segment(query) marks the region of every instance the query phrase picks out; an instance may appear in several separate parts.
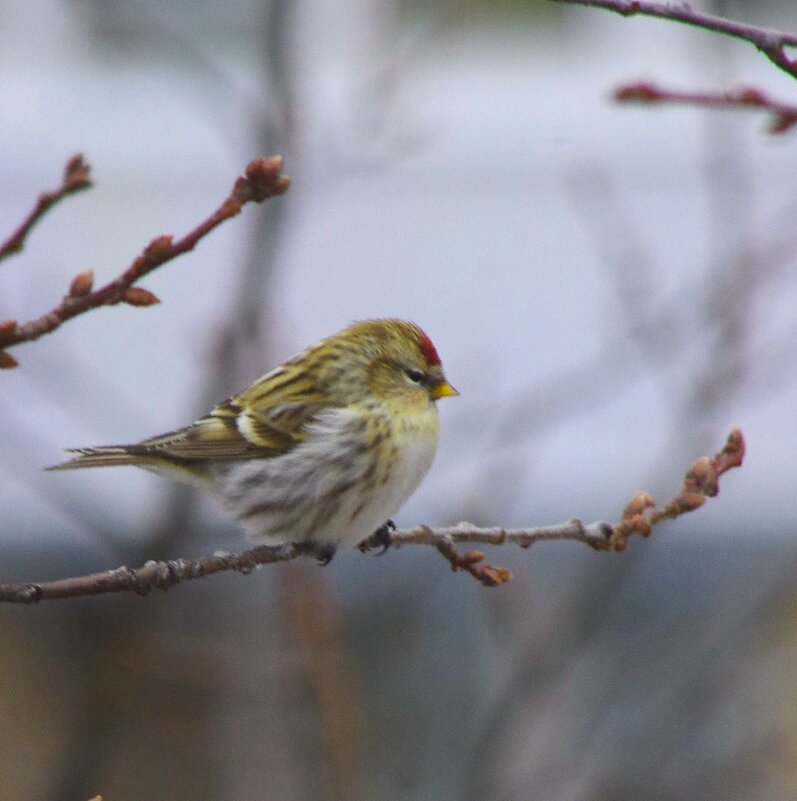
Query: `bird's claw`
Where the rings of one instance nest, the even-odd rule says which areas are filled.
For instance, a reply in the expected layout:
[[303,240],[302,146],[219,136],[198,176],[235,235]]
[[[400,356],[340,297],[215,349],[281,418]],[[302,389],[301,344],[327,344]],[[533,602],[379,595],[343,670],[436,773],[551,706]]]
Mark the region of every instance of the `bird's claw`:
[[332,560],[335,555],[337,548],[334,544],[328,543],[318,545],[314,550],[314,553],[318,561],[321,566],[327,566]]
[[381,547],[381,550],[375,555],[381,556],[389,549],[392,544],[392,531],[395,531],[397,527],[392,520],[388,520],[370,536],[361,542],[358,547],[361,552],[365,553],[374,548]]

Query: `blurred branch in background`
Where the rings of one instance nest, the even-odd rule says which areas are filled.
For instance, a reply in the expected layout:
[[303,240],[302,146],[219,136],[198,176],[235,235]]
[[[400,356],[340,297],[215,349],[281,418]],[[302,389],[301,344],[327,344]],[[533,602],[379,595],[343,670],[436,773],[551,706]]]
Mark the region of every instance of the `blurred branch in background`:
[[[146,306],[160,302],[154,294],[134,284],[141,278],[169,261],[192,250],[200,240],[220,224],[237,215],[245,204],[250,202],[261,203],[267,199],[284,193],[289,185],[289,179],[281,173],[282,157],[258,158],[247,166],[245,175],[237,179],[231,193],[217,210],[184,237],[175,242],[171,236],[157,236],[121,275],[101,288],[93,290],[93,275],[91,271],[81,272],[71,282],[68,294],[60,304],[39,318],[20,324],[13,319],[0,323],[0,348],[35,340],[53,331],[66,321],[95,308],[123,303],[135,306]],[[87,170],[80,157],[75,157],[67,164],[67,182],[71,174],[78,176],[73,182],[79,189],[87,186]],[[0,367],[13,367],[18,363],[10,354],[0,349]],[[58,199],[74,189],[67,188],[51,196]],[[24,224],[18,231],[27,231],[31,226]],[[39,218],[34,213],[29,219],[34,221]]]
[[757,109],[767,111],[772,116],[766,130],[771,134],[781,134],[791,129],[797,122],[797,106],[777,101],[755,87],[744,87],[727,92],[709,92],[681,91],[660,87],[650,81],[619,86],[613,93],[614,99],[620,102],[647,104],[665,103],[697,106],[705,108],[742,109]]
[[[718,495],[718,479],[725,471],[742,465],[745,449],[741,430],[733,429],[724,447],[713,459],[706,457],[697,460],[687,472],[680,492],[664,506],[657,506],[648,493],[636,493],[625,509],[620,524],[597,522],[586,525],[577,520],[554,526],[522,529],[479,529],[464,522],[452,527],[434,529],[424,525],[412,530],[393,531],[387,540],[381,532],[360,546],[363,551],[379,546],[432,545],[448,560],[453,570],[464,570],[486,586],[496,586],[511,580],[512,574],[506,569],[483,564],[484,553],[473,550],[461,557],[457,552],[453,543],[477,543],[495,545],[514,543],[524,548],[542,540],[567,540],[581,542],[601,551],[624,551],[632,535],[650,536],[654,526],[665,520],[674,519],[703,505],[706,498]],[[165,590],[179,583],[230,570],[248,574],[256,567],[277,562],[290,561],[302,555],[315,555],[312,544],[288,543],[276,546],[260,546],[238,554],[217,554],[195,560],[178,559],[161,562],[150,561],[140,569],[121,568],[96,574],[48,582],[0,585],[0,602],[35,603],[43,600],[130,591],[145,595],[153,588]]]
[[[657,301],[651,279],[654,274],[647,249],[635,232],[631,217],[620,208],[619,198],[607,175],[590,166],[588,175],[575,171],[571,185],[574,202],[602,254],[626,322],[622,336],[609,340],[599,353],[567,373],[561,373],[516,400],[503,413],[491,452],[499,454],[486,460],[486,473],[508,464],[510,474],[524,468],[514,459],[509,463],[512,451],[533,435],[613,397],[614,375],[627,382],[632,372],[643,375],[624,354],[630,343],[642,354],[649,369],[658,371],[694,348],[695,341],[703,341],[714,350],[701,364],[702,375],[697,377],[691,402],[685,404],[674,425],[677,430],[696,424],[697,399],[707,399],[713,386],[711,409],[704,408],[697,417],[706,417],[718,404],[727,405],[743,388],[740,365],[727,370],[728,361],[745,359],[745,367],[767,364],[767,360],[747,356],[743,341],[749,330],[736,319],[750,314],[756,296],[771,290],[771,284],[792,261],[797,251],[797,239],[775,239],[762,245],[743,242],[731,255],[730,269],[722,257],[714,273],[697,285],[681,289]],[[726,92],[677,92],[647,82],[623,85],[612,93],[617,102],[674,102],[706,108],[752,108],[772,114],[767,130],[773,134],[788,132],[797,121],[797,106],[776,100],[752,86]],[[553,0],[559,2],[605,8],[626,15],[645,14],[678,20],[721,32],[738,31],[738,37],[770,42],[774,38],[788,45],[797,35],[754,28],[724,18],[697,13],[687,7],[647,3]],[[743,216],[737,212],[732,225],[721,226],[726,240],[729,230],[748,232]],[[730,181],[739,170],[738,158],[720,172],[723,180]],[[699,334],[708,327],[729,330],[730,334],[707,339]],[[699,309],[690,309],[684,296],[706,299]],[[730,203],[730,195],[725,191],[718,193],[717,202]],[[719,303],[711,301],[715,294],[722,295]],[[710,373],[705,371],[706,363],[715,366]],[[672,400],[672,386],[664,390]],[[746,198],[750,191],[733,193]],[[718,281],[725,289],[717,293]],[[718,146],[716,133],[711,144]]]
[[797,47],[797,34],[762,28],[746,24],[719,16],[715,16],[695,11],[689,4],[672,5],[641,0],[551,0],[555,2],[605,9],[626,16],[640,15],[666,19],[724,34],[751,43],[777,66],[792,76],[797,78],[797,60],[792,60],[787,54],[786,47]]

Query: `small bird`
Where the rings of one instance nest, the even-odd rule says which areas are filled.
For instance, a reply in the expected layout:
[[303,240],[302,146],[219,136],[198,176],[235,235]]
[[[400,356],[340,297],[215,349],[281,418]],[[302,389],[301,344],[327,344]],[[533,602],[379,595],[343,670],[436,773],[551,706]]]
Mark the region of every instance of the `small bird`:
[[372,536],[388,544],[390,519],[415,490],[432,463],[438,441],[437,399],[460,394],[446,380],[438,354],[430,338],[415,324],[394,318],[359,321],[310,347],[264,375],[243,392],[217,405],[209,414],[186,427],[133,444],[70,449],[76,458],[46,469],[55,470],[121,465],[142,467],[206,489],[243,526],[249,539],[271,544],[289,542],[302,543],[326,564],[338,548],[355,546]]

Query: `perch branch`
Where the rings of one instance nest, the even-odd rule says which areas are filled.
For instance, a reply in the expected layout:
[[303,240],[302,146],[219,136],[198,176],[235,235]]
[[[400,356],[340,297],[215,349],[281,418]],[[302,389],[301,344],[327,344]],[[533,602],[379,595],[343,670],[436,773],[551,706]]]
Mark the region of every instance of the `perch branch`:
[[91,187],[90,168],[83,160],[82,154],[75,154],[67,163],[65,167],[61,186],[55,190],[43,192],[38,196],[35,206],[19,226],[0,247],[0,262],[14,253],[22,251],[28,234],[45,213],[65,197]]
[[797,78],[797,60],[789,58],[786,52],[786,47],[797,47],[797,34],[768,29],[750,25],[726,18],[698,12],[685,3],[674,5],[643,0],[552,0],[557,2],[605,9],[624,16],[640,15],[666,19],[724,34],[747,42],[753,45],[778,67],[793,77]]
[[[424,525],[390,533],[390,544],[394,547],[409,545],[432,545],[448,560],[453,570],[465,570],[486,586],[495,586],[509,581],[513,576],[508,569],[492,566],[484,562],[484,553],[473,550],[461,556],[456,549],[458,542],[497,545],[513,543],[526,548],[540,541],[565,540],[580,542],[600,551],[623,551],[634,533],[647,538],[658,523],[695,510],[719,492],[719,478],[723,473],[742,464],[745,448],[742,432],[735,428],[729,435],[724,448],[713,458],[703,457],[697,460],[687,472],[679,493],[665,505],[659,507],[648,493],[636,493],[625,509],[619,523],[596,522],[588,524],[575,520],[547,527],[515,529],[497,528],[480,528],[464,522],[451,527],[433,528]],[[125,567],[88,575],[38,583],[0,584],[0,602],[35,603],[44,600],[129,591],[144,595],[154,588],[165,590],[181,582],[200,578],[224,571],[235,571],[246,574],[260,565],[288,561],[313,552],[305,545],[287,543],[276,546],[259,546],[237,554],[219,553],[193,560],[151,561],[136,569]],[[383,531],[363,543],[364,549],[386,544]]]
[[660,87],[649,81],[619,86],[614,93],[614,99],[620,102],[632,102],[648,104],[661,103],[670,103],[692,105],[711,108],[748,108],[762,109],[771,115],[767,129],[770,134],[785,133],[797,123],[797,106],[784,103],[771,98],[759,89],[752,87],[743,87],[727,92],[698,92],[674,90]]
[[68,293],[60,304],[39,318],[20,324],[13,320],[0,322],[0,368],[16,366],[16,360],[3,349],[16,344],[32,341],[54,330],[68,320],[97,307],[113,305],[122,302],[136,306],[145,306],[160,302],[149,290],[133,285],[141,278],[167,262],[192,250],[201,239],[222,223],[238,214],[246,203],[263,201],[287,191],[289,178],[281,174],[282,157],[257,158],[246,167],[245,175],[237,179],[230,194],[216,211],[181,239],[175,241],[168,235],[156,237],[121,275],[101,288],[92,291],[93,275],[91,271],[81,272],[73,278]]

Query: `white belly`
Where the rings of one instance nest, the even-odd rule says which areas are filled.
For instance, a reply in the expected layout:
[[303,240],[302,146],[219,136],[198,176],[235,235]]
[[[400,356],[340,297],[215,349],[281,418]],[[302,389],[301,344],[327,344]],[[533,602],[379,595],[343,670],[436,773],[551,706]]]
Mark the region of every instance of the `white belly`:
[[387,434],[377,452],[380,456],[374,460],[373,450],[366,450],[362,430],[362,418],[347,409],[330,410],[308,429],[306,440],[287,454],[273,458],[244,461],[218,467],[213,478],[214,491],[224,507],[240,521],[251,539],[264,542],[312,542],[347,547],[356,545],[383,525],[411,495],[432,464],[437,444],[437,411],[431,404],[429,409],[397,424],[385,416],[379,418],[376,429]]

